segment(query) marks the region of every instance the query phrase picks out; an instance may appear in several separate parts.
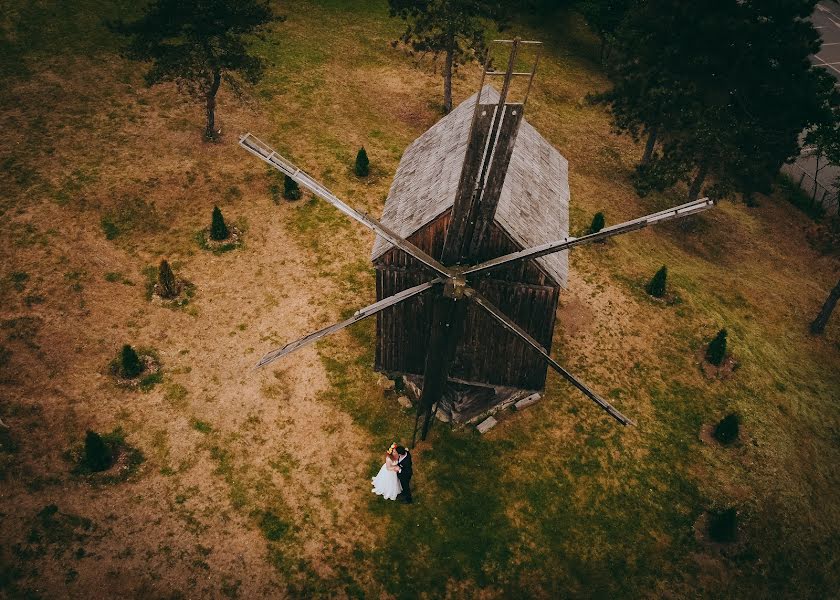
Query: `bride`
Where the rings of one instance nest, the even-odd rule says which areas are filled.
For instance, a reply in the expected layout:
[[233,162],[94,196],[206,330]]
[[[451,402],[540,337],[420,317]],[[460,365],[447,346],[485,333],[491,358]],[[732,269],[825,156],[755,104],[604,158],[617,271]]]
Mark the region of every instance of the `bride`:
[[397,495],[401,493],[402,488],[397,475],[398,466],[397,465],[398,458],[396,450],[396,443],[391,445],[386,453],[385,461],[376,477],[372,478],[372,492],[382,496],[388,500],[395,500]]

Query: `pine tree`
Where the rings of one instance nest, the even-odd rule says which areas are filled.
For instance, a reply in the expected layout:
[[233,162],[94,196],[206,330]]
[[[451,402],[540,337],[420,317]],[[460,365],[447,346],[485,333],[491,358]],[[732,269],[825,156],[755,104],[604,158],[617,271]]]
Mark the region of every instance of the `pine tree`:
[[120,22],[110,24],[111,29],[128,37],[129,41],[125,53],[129,58],[152,63],[144,78],[149,85],[174,81],[179,89],[202,101],[206,112],[205,139],[214,139],[217,134],[215,123],[216,96],[223,80],[235,91],[241,90],[243,83],[256,84],[264,70],[263,60],[250,52],[249,38],[274,21],[280,21],[284,18],[275,16],[267,0],[153,0],[139,19],[130,23]]
[[88,468],[94,472],[103,471],[107,469],[111,466],[113,459],[112,453],[100,435],[94,431],[88,430],[86,434],[85,442],[84,461]]
[[173,271],[165,259],[160,262],[158,277],[159,295],[164,298],[174,298],[178,293],[176,281]]
[[122,347],[120,362],[120,375],[124,378],[133,378],[137,376],[143,371],[144,367],[137,353],[130,345],[127,344]]
[[218,206],[214,206],[211,223],[210,234],[211,239],[215,241],[221,241],[227,239],[229,236],[229,231],[221,212]]
[[283,197],[288,200],[298,200],[301,196],[301,192],[299,187],[297,183],[291,178],[287,175],[284,175],[284,188]]
[[597,212],[594,216],[591,224],[589,228],[588,233],[596,233],[602,230],[605,225],[605,215],[601,212]]
[[710,343],[706,352],[706,359],[711,365],[720,366],[725,358],[727,345],[727,331],[723,328]]
[[738,438],[740,425],[740,419],[738,415],[733,412],[722,419],[716,426],[713,434],[716,439],[723,444],[729,444],[733,442]]
[[366,152],[363,146],[358,152],[356,158],[354,170],[356,175],[360,177],[364,177],[368,176],[369,172],[369,160]]
[[666,289],[667,271],[667,267],[663,265],[655,274],[648,284],[646,288],[647,293],[654,297],[661,298],[664,296]]
[[735,508],[730,508],[723,511],[711,513],[709,522],[708,531],[712,540],[721,543],[728,543],[736,540],[738,527],[737,512]]

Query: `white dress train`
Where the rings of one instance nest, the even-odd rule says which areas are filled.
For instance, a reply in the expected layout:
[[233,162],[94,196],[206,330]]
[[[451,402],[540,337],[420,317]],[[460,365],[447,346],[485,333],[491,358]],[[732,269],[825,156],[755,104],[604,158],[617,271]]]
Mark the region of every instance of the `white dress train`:
[[396,471],[396,462],[386,456],[385,464],[383,464],[378,474],[372,480],[372,492],[382,496],[388,500],[395,500],[397,496],[402,490]]

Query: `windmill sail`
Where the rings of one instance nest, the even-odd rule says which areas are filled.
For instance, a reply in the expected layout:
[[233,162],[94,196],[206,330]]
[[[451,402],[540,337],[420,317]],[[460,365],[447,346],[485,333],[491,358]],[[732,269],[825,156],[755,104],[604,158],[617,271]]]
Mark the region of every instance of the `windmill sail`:
[[415,286],[356,311],[350,318],[309,334],[278,349],[272,351],[263,356],[255,367],[262,367],[288,354],[331,334],[341,330],[355,323],[373,315],[389,307],[422,293],[443,282],[442,277],[437,279]]
[[395,232],[367,214],[357,211],[338,198],[327,188],[279,154],[269,146],[251,134],[247,133],[240,137],[239,145],[274,168],[280,171],[319,197],[333,205],[342,212],[378,234],[382,237],[412,256],[440,275],[450,276],[451,272],[431,256],[400,236]]
[[465,276],[482,273],[523,260],[536,258],[569,249],[573,247],[605,239],[613,236],[638,230],[650,225],[658,224],[693,215],[713,207],[715,203],[707,197],[629,221],[605,228],[600,231],[577,238],[571,237],[561,240],[550,242],[495,258],[475,266],[467,268],[464,272]]
[[491,315],[500,323],[513,333],[518,336],[540,354],[546,362],[570,383],[597,404],[611,416],[623,425],[636,425],[633,421],[622,414],[604,399],[570,373],[552,358],[544,348],[525,331],[509,318],[486,298],[473,288],[468,288],[464,294],[471,299]]

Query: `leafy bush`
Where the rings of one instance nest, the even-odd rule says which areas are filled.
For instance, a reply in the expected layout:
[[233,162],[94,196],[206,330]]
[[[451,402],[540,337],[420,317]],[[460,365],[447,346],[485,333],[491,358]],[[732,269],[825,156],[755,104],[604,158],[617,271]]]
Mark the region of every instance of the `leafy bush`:
[[354,170],[356,175],[360,177],[364,177],[368,176],[369,172],[369,160],[366,151],[363,146],[358,152],[356,158]]
[[161,261],[158,273],[158,280],[160,295],[165,298],[172,298],[178,295],[178,291],[175,276],[167,261],[165,259]]
[[144,367],[137,353],[130,345],[127,344],[122,347],[120,362],[120,375],[125,378],[133,378],[137,376],[143,371]]
[[602,230],[605,225],[605,215],[601,212],[597,212],[594,216],[591,224],[589,228],[588,233],[596,233]]
[[210,236],[212,240],[219,241],[226,240],[229,236],[229,231],[221,212],[218,206],[214,206],[212,217],[210,232]]
[[734,542],[737,537],[738,523],[737,512],[735,508],[730,508],[722,511],[710,513],[710,518],[708,528],[708,532],[711,539],[717,542],[724,543]]
[[719,441],[724,444],[729,444],[733,442],[738,438],[740,425],[740,417],[736,414],[732,413],[723,418],[715,427],[713,435]]
[[293,179],[286,175],[284,175],[284,186],[283,197],[288,200],[296,200],[300,199],[301,195],[301,191],[297,183]]
[[647,285],[646,288],[647,293],[655,297],[660,298],[664,296],[666,289],[667,271],[667,267],[663,265],[656,273]]
[[720,366],[725,358],[727,346],[727,331],[723,328],[710,343],[706,351],[706,359],[711,365]]
[[87,467],[92,471],[96,472],[106,470],[112,465],[113,459],[113,453],[99,434],[89,429],[86,434],[84,453],[84,461]]

